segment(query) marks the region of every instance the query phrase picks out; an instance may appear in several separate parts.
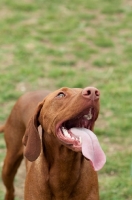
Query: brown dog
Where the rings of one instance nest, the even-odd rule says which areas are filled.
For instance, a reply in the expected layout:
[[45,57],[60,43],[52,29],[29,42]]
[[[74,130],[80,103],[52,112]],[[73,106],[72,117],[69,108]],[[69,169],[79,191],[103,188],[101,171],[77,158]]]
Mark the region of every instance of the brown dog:
[[[35,92],[26,94],[19,99],[15,105],[4,127],[0,129],[4,131],[7,148],[7,154],[4,163],[2,175],[4,183],[6,187],[6,193],[5,200],[14,200],[14,193],[13,180],[19,166],[23,157],[22,136],[25,147],[24,154],[29,161],[27,163],[27,172],[25,184],[25,200],[99,200],[97,173],[94,171],[99,169],[105,164],[105,156],[100,146],[96,137],[92,131],[94,126],[94,123],[98,116],[99,112],[99,92],[96,88],[90,87],[82,89],[62,88],[52,93]],[[39,124],[42,131],[40,135],[38,129]],[[36,105],[41,101],[42,101],[38,106]]]

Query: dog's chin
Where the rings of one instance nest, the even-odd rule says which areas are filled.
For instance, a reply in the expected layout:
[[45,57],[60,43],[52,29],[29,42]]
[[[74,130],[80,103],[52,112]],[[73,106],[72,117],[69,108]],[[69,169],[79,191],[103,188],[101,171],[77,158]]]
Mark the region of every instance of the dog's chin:
[[63,144],[65,147],[75,152],[82,152],[82,146],[77,146],[71,145]]

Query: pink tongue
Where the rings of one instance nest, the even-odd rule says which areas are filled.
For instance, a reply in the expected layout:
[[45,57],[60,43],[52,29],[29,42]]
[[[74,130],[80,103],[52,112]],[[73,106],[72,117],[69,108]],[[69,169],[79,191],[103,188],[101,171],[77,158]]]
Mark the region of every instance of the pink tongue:
[[82,152],[85,157],[91,161],[93,166],[95,170],[96,171],[100,170],[102,168],[106,161],[106,157],[102,149],[96,136],[91,130],[84,128],[71,128],[70,130],[75,136],[80,137],[81,137],[82,143]]

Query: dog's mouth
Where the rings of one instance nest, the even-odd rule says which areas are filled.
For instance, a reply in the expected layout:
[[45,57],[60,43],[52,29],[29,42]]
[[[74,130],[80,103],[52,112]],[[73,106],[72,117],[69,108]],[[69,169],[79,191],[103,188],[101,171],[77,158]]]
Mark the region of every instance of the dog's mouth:
[[90,107],[90,108],[80,113],[80,114],[73,118],[63,122],[59,127],[57,130],[57,136],[60,141],[67,147],[77,152],[82,152],[83,156],[89,160],[95,170],[98,170],[102,168],[106,161],[106,158],[104,153],[95,134],[92,131],[94,124],[94,123],[98,116],[98,112],[97,111],[94,107]]
[[76,151],[80,151],[81,149],[82,141],[80,136],[77,136],[69,129],[74,128],[85,128],[91,130],[93,130],[92,129],[94,125],[95,120],[97,117],[97,113],[94,107],[91,107],[84,111],[83,111],[75,117],[66,121],[63,122],[59,127],[57,133],[57,135],[59,139],[60,140],[66,144],[73,147]]

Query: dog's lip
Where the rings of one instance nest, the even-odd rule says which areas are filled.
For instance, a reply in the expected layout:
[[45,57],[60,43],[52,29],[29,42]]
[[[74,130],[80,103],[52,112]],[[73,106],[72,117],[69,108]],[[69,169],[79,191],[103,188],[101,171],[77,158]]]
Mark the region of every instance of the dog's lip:
[[68,134],[72,136],[70,137],[71,136],[67,137],[66,137],[63,131],[64,131],[63,128],[64,130],[63,126],[62,128],[59,128],[57,135],[57,136],[59,139],[61,141],[68,147],[75,150],[76,151],[81,151],[82,147],[81,140],[80,138],[75,136],[73,133],[68,130],[64,129],[67,131],[67,134],[70,133]]
[[[74,141],[78,141],[76,142],[81,144],[81,142],[78,137],[76,137],[73,133],[68,130],[64,129],[65,128],[63,127],[61,128],[59,128],[59,130],[58,134],[59,138],[61,138],[65,140],[66,140],[67,144],[73,144]],[[64,130],[68,133],[66,134],[70,136],[66,136],[65,132],[64,134]]]

